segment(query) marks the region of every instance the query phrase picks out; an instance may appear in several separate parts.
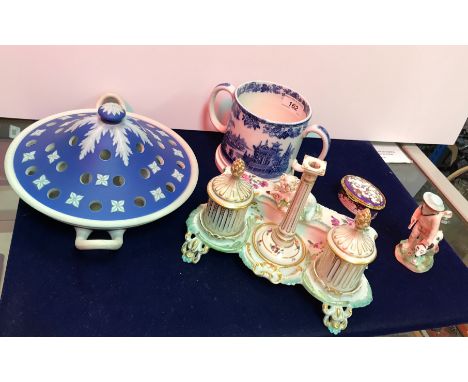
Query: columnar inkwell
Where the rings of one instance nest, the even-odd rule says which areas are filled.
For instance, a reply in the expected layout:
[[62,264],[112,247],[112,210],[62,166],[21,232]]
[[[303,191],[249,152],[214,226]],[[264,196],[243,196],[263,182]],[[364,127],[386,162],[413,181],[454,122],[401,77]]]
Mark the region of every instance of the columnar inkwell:
[[242,159],[237,159],[226,172],[214,178],[208,183],[207,190],[209,197],[207,204],[201,205],[191,213],[187,221],[188,230],[185,236],[185,242],[182,247],[183,261],[191,263],[197,263],[202,255],[208,252],[210,247],[224,252],[237,252],[246,240],[248,234],[246,214],[249,206],[252,202],[254,197],[252,186],[242,178],[245,169],[245,165]]
[[330,230],[327,236],[327,245],[323,253],[315,263],[315,267],[317,274],[326,287],[339,293],[348,293],[357,289],[361,282],[361,277],[367,267],[375,258],[377,254],[375,243],[375,237],[368,232],[371,215],[369,209],[365,209],[357,211],[354,226],[346,225],[340,225]]
[[370,227],[371,215],[369,208],[356,211],[355,224],[344,224],[336,226],[329,230],[323,251],[313,258],[303,277],[303,285],[311,294],[323,303],[322,308],[325,315],[323,322],[333,334],[337,334],[347,327],[347,319],[352,315],[352,309],[368,305],[372,300],[372,292],[364,273],[370,263],[375,260],[377,253],[375,242],[378,234]]
[[207,231],[216,236],[223,237],[232,237],[241,233],[245,228],[245,223],[244,221],[247,209],[253,199],[253,191],[251,185],[241,178],[245,168],[245,165],[242,159],[238,159],[232,164],[230,174],[223,174],[214,178],[208,183],[207,190],[209,197],[208,202],[201,216],[201,222]]

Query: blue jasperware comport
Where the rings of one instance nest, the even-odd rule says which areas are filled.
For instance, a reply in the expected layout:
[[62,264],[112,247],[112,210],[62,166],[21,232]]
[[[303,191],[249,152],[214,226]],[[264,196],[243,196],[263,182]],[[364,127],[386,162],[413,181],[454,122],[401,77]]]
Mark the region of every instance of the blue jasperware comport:
[[[23,200],[34,208],[53,218],[75,226],[77,232],[76,247],[80,249],[117,249],[122,246],[124,229],[154,221],[173,211],[185,202],[194,190],[198,177],[198,165],[192,149],[179,135],[167,127],[151,119],[132,113],[127,113],[123,101],[116,95],[109,94],[102,97],[96,109],[73,110],[44,118],[25,129],[11,144],[5,158],[6,175],[12,187]],[[93,229],[108,230],[112,240],[87,240]]]

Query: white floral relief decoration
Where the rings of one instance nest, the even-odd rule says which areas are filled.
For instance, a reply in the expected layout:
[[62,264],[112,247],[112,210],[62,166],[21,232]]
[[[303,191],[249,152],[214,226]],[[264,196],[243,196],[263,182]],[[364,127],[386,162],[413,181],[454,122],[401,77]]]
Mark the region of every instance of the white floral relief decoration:
[[157,131],[160,135],[165,137],[169,137],[169,135],[165,132],[161,130],[157,130]]
[[147,166],[151,169],[151,170],[153,174],[154,174],[161,170],[161,169],[155,161],[152,162],[152,163]]
[[32,152],[24,153],[23,152],[23,156],[22,163],[23,163],[30,160],[34,160],[35,159],[35,155],[36,151],[30,151]]
[[109,175],[107,175],[97,174],[97,178],[95,184],[97,185],[108,186]]
[[115,200],[111,200],[112,207],[111,209],[111,213],[118,212],[125,212],[124,205],[125,201],[123,200],[118,200],[120,201]]
[[156,134],[152,131],[150,130],[152,129],[148,129],[148,131],[156,140],[161,141],[161,138]]
[[179,181],[180,182],[181,182],[184,175],[181,173],[176,169],[175,168],[173,174],[172,172],[172,177],[173,177]]
[[85,134],[85,138],[81,141],[79,145],[81,149],[79,158],[80,160],[90,153],[94,153],[96,146],[104,135],[109,134],[112,139],[113,146],[115,147],[115,157],[120,157],[127,167],[129,163],[129,157],[133,154],[127,134],[130,132],[137,136],[145,144],[153,146],[152,142],[148,138],[148,136],[144,128],[139,125],[131,119],[127,118],[118,124],[112,125],[104,123],[96,114],[76,121],[64,131],[67,132],[73,132],[79,128],[88,125],[92,125]]
[[102,109],[108,114],[117,115],[123,113],[123,109],[121,105],[117,103],[109,102],[102,105],[101,106]]
[[36,130],[32,133],[29,135],[34,136],[39,136],[43,134],[46,130],[44,129],[38,129]]
[[153,195],[155,201],[159,201],[160,199],[164,199],[165,197],[165,196],[160,187],[159,187],[156,189],[149,192]]
[[83,195],[79,195],[73,192],[71,192],[69,197],[66,201],[65,203],[68,204],[70,204],[77,208],[79,207],[80,202],[83,198],[84,197]]
[[67,121],[61,124],[61,127],[65,127],[77,121],[75,120],[71,120]]
[[178,157],[184,158],[183,153],[181,152],[182,151],[174,148],[173,147],[173,151],[175,156],[180,156]]
[[37,179],[32,182],[37,186],[38,191],[39,190],[41,190],[45,185],[50,184],[50,182],[46,177],[45,175],[42,175]]
[[54,152],[48,155],[47,156],[48,160],[49,158],[49,163],[51,164],[56,160],[60,158],[59,154],[58,156],[58,152],[56,149]]

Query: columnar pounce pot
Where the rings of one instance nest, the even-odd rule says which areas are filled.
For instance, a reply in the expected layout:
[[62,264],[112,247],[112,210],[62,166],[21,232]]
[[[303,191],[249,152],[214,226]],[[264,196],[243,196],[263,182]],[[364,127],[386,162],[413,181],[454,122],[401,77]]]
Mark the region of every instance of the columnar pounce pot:
[[247,209],[253,200],[254,194],[251,185],[241,178],[245,167],[244,163],[241,159],[237,159],[233,164],[231,168],[230,174],[222,174],[214,178],[208,183],[207,190],[209,197],[208,202],[201,216],[201,222],[207,230],[214,235],[221,237],[231,237],[239,234],[245,229],[245,217]]
[[359,287],[362,280],[362,276],[368,265],[376,258],[377,252],[375,241],[376,235],[368,229],[370,223],[371,215],[369,209],[364,209],[357,212],[354,227],[346,224],[334,227],[328,232],[327,239],[327,244],[324,249],[323,253],[317,260],[315,265],[318,276],[326,286],[337,293],[342,293],[351,292],[355,290]]

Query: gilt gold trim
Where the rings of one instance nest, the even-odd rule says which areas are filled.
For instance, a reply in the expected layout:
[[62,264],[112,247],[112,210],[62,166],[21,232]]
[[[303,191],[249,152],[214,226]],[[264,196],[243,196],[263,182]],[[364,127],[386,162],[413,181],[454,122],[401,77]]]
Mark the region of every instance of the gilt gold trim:
[[213,189],[213,183],[214,179],[210,180],[207,186],[207,192],[209,196],[214,202],[223,207],[230,209],[240,209],[247,208],[253,201],[254,197],[254,193],[252,192],[249,197],[245,200],[231,201],[226,200],[217,195]]
[[327,235],[327,243],[333,252],[339,257],[345,261],[354,265],[367,265],[373,262],[377,255],[377,249],[374,243],[374,249],[372,253],[366,257],[357,257],[349,254],[340,249],[334,242],[333,237],[334,229],[331,229]]
[[238,233],[231,235],[221,235],[214,233],[208,229],[204,223],[202,215],[204,211],[202,211],[197,215],[198,222],[204,231],[204,233],[205,233],[217,239],[226,239],[233,240],[241,237],[244,235],[247,228],[247,226],[245,223],[243,229]]
[[[273,264],[270,259],[266,258],[261,252],[255,240],[256,235],[258,230],[266,226],[270,226],[274,227],[278,226],[274,223],[268,222],[270,223],[264,223],[257,226],[253,232],[252,237],[253,245],[257,254],[263,259],[268,262]],[[299,264],[303,261],[307,253],[307,249],[304,242],[300,236],[296,234],[295,237],[300,242],[301,252],[302,252],[299,259],[295,262],[287,265],[287,266],[282,265],[278,265],[279,267],[284,268],[290,268]]]
[[[249,260],[253,266],[252,270],[255,275],[266,278],[272,282],[272,283],[277,284],[281,283],[283,274],[279,271],[280,267],[268,261],[263,262],[259,263],[255,260],[251,253],[251,243],[246,243],[246,250]],[[265,268],[269,268],[271,271],[265,271]]]

